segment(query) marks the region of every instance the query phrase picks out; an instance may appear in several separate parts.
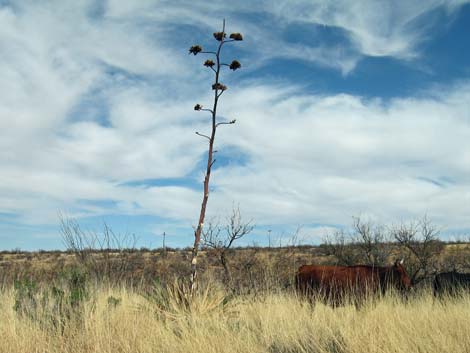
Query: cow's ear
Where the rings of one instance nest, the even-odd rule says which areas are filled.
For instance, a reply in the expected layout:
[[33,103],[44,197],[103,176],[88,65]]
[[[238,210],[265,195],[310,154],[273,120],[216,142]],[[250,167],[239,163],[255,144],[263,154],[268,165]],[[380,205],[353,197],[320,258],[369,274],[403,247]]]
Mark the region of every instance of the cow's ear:
[[398,266],[403,264],[404,260],[405,259],[398,260],[400,259],[397,259],[394,264],[395,267],[399,267]]

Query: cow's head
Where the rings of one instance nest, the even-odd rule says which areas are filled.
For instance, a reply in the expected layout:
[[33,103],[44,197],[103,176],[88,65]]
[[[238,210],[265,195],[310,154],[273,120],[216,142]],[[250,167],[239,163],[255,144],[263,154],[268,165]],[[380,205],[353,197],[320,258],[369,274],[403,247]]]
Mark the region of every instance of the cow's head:
[[410,289],[412,285],[411,280],[408,275],[403,264],[404,260],[402,259],[400,260],[396,260],[393,266],[392,267],[392,271],[393,275],[392,276],[394,284],[398,289],[403,290],[408,290]]

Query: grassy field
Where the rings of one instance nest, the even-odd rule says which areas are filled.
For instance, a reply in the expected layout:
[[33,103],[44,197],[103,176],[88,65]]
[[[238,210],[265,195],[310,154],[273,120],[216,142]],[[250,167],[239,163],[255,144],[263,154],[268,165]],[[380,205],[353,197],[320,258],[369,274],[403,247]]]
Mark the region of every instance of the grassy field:
[[189,306],[185,294],[176,290],[160,290],[147,297],[134,290],[99,287],[89,290],[89,294],[74,308],[66,314],[57,314],[50,297],[37,294],[38,301],[27,301],[33,308],[23,307],[23,315],[18,308],[18,289],[7,287],[0,292],[0,352],[10,353],[57,352],[114,352],[205,352],[336,352],[381,352],[470,352],[470,296],[442,301],[434,300],[430,293],[421,294],[405,302],[392,295],[381,299],[368,301],[360,307],[346,305],[335,309],[318,302],[311,304],[301,300],[289,292],[267,292],[249,296],[229,297],[221,288],[211,287],[201,290]]
[[[368,300],[358,307],[349,305],[333,308],[320,302],[308,302],[297,297],[293,291],[292,280],[299,265],[309,263],[323,264],[335,263],[335,259],[326,253],[322,247],[268,248],[233,249],[228,255],[232,277],[229,283],[223,283],[222,268],[213,252],[200,251],[200,281],[211,284],[200,289],[190,302],[186,293],[173,284],[176,278],[188,278],[190,250],[153,251],[91,252],[84,262],[73,253],[58,252],[0,252],[0,353],[97,352],[256,352],[278,353],[319,352],[343,353],[392,352],[470,352],[470,292],[458,298],[434,299],[428,287],[429,280],[422,283],[406,302],[394,295]],[[446,261],[461,258],[468,259],[470,248],[467,244],[447,244],[438,259],[443,269],[451,267]]]

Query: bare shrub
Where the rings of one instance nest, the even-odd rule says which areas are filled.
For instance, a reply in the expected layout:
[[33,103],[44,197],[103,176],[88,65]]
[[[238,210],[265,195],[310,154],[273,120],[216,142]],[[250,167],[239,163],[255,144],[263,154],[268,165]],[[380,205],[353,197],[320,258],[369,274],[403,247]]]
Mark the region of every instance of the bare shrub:
[[414,285],[436,273],[439,269],[439,256],[444,248],[444,243],[439,240],[440,230],[429,220],[426,215],[419,221],[411,222],[408,224],[401,224],[392,228],[392,234],[397,243],[405,250],[408,258],[406,262],[408,271]]
[[240,239],[251,232],[255,228],[251,220],[244,223],[239,207],[233,208],[232,213],[228,219],[226,225],[222,226],[217,222],[210,222],[206,229],[202,232],[202,245],[208,248],[213,249],[224,270],[224,276],[223,280],[225,284],[229,284],[231,280],[231,272],[228,263],[227,255],[235,241]]
[[136,252],[136,246],[137,240],[135,235],[123,234],[116,234],[105,222],[103,225],[103,231],[100,233],[83,230],[75,219],[61,217],[61,230],[62,240],[67,250],[75,255],[78,263],[97,278],[104,278],[118,282],[124,280],[133,265],[132,253]]
[[334,256],[338,265],[350,266],[357,263],[357,253],[354,249],[350,235],[341,229],[336,231],[332,234],[328,234],[323,237],[323,242],[322,246],[327,256]]
[[363,264],[377,266],[386,264],[392,251],[392,245],[390,244],[389,237],[383,226],[374,224],[370,221],[365,221],[358,217],[353,217],[353,230],[350,234],[343,230],[338,230],[331,235],[324,236],[323,247],[327,255],[332,255],[336,258],[339,265],[351,266],[358,264]]

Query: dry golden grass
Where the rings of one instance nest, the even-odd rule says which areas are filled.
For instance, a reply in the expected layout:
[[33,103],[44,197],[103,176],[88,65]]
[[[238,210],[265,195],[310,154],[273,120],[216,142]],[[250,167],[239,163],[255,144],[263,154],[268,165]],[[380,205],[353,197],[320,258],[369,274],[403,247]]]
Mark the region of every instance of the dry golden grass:
[[[78,353],[83,352],[111,353],[122,352],[202,352],[207,353],[240,352],[342,352],[346,353],[387,352],[470,352],[470,296],[442,301],[434,300],[430,293],[414,298],[405,303],[393,296],[369,302],[360,307],[345,306],[334,309],[321,303],[309,304],[288,293],[273,293],[251,297],[237,297],[224,304],[224,292],[216,287],[201,291],[192,304],[185,302],[186,293],[175,289],[152,300],[128,289],[102,289],[96,289],[81,309],[80,319],[72,320],[61,330],[39,324],[26,317],[20,317],[14,310],[15,293],[13,289],[4,289],[0,294],[0,351],[5,353],[62,352]],[[110,305],[107,299],[111,296],[122,299],[118,305]]]

